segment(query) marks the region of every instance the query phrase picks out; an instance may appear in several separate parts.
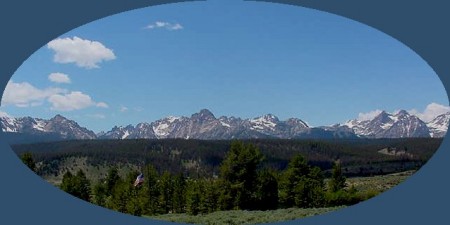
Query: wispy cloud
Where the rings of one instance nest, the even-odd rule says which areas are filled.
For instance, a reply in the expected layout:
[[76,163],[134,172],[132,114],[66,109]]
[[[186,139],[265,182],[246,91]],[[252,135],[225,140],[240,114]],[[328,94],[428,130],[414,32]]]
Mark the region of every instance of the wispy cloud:
[[119,110],[121,112],[125,112],[129,110],[127,107],[123,106],[121,106]]
[[104,119],[107,117],[105,115],[101,114],[88,114],[87,116],[92,118],[99,119]]
[[179,30],[183,29],[184,28],[181,24],[177,23],[173,23],[160,21],[156,21],[156,22],[150,24],[143,28],[146,29],[164,29],[172,31]]
[[60,38],[50,41],[47,45],[47,47],[55,52],[53,60],[57,63],[75,63],[77,66],[89,69],[94,68],[99,68],[99,63],[115,59],[116,57],[112,50],[106,47],[101,43],[97,41],[93,41],[80,38],[76,36],[72,38]]
[[96,106],[100,108],[109,108],[108,104],[107,104],[103,102],[100,102],[96,103]]
[[71,83],[71,81],[68,75],[63,73],[59,73],[59,72],[57,73],[53,73],[49,74],[48,78],[51,82],[58,83]]

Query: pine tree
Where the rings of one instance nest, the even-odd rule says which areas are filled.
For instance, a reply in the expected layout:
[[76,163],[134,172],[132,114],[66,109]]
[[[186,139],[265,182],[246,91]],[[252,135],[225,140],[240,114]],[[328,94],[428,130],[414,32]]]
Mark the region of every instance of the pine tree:
[[161,176],[159,184],[160,194],[160,206],[164,213],[168,213],[173,211],[173,204],[172,206],[173,201],[172,196],[173,198],[173,190],[172,177],[170,173],[166,171],[161,175]]
[[285,207],[290,207],[295,206],[305,208],[322,206],[324,203],[324,179],[320,168],[316,167],[312,167],[308,165],[306,159],[299,155],[297,155],[289,162],[287,170],[283,173],[280,184],[280,202]]
[[218,210],[219,208],[219,203],[218,205],[220,193],[219,190],[223,187],[219,185],[221,184],[218,180],[214,179],[210,180],[208,179],[204,181],[203,193],[204,200],[202,201],[204,206],[204,211],[207,213],[211,213]]
[[85,173],[81,170],[80,169],[74,177],[69,171],[64,174],[60,188],[64,191],[78,198],[88,201],[90,200],[90,181],[86,178]]
[[68,193],[73,195],[75,192],[75,186],[73,176],[71,172],[69,171],[67,171],[63,176],[62,182],[60,185],[60,189]]
[[109,194],[107,191],[107,189],[105,184],[102,179],[100,182],[99,182],[93,186],[92,191],[93,193],[92,200],[94,204],[104,207],[106,206],[106,202]]
[[27,152],[28,153],[23,153],[20,158],[23,163],[30,169],[34,172],[36,172],[36,166],[35,162],[31,153]]
[[142,203],[144,207],[144,213],[150,215],[154,215],[160,212],[159,202],[160,190],[158,186],[159,175],[155,168],[151,165],[147,165],[144,170],[144,182],[142,186]]
[[111,193],[114,187],[120,180],[119,174],[118,173],[118,169],[115,167],[113,167],[109,169],[107,175],[105,182],[106,184],[106,191],[109,193]]
[[84,172],[80,169],[74,178],[76,192],[74,195],[77,197],[86,201],[89,201],[90,199],[90,193],[91,191],[90,186],[90,182],[87,178]]
[[186,201],[185,197],[186,187],[186,182],[184,176],[181,174],[177,174],[179,175],[173,176],[173,192],[172,201],[173,209],[173,213],[180,213],[184,212],[185,208]]
[[188,182],[186,194],[186,212],[191,215],[196,215],[200,213],[201,211],[202,198],[201,187],[199,180],[192,180]]
[[346,184],[346,178],[343,176],[342,171],[341,165],[339,161],[338,161],[334,163],[332,172],[332,176],[328,184],[330,192],[336,192],[345,188]]
[[[251,209],[256,201],[255,195],[257,175],[257,167],[263,159],[263,157],[258,148],[252,144],[245,144],[241,141],[234,141],[231,145],[230,150],[225,157],[220,168],[220,176],[224,183],[224,189],[221,194],[222,209]],[[228,197],[232,196],[232,198]]]
[[278,192],[278,182],[274,174],[275,172],[267,170],[264,170],[258,173],[258,186],[256,196],[257,194],[257,203],[258,203],[255,207],[255,209],[263,210],[276,209],[278,206],[278,199],[279,201]]

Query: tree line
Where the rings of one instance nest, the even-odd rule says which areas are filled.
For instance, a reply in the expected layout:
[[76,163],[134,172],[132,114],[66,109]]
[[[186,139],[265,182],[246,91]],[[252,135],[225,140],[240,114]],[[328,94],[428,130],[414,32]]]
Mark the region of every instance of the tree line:
[[[50,143],[39,143],[27,145],[16,145],[12,146],[16,153],[32,152],[36,160],[41,162],[37,172],[41,176],[57,174],[64,169],[61,164],[65,159],[73,157],[85,157],[87,164],[96,167],[120,165],[131,165],[140,167],[144,164],[152,164],[160,173],[167,171],[173,174],[183,173],[187,177],[209,177],[220,173],[220,166],[231,146],[232,140],[197,140],[169,139],[155,140],[134,139],[130,140],[86,140],[66,141]],[[343,172],[346,176],[366,176],[384,174],[408,170],[417,169],[427,161],[437,149],[443,139],[427,138],[409,138],[407,139],[372,139],[342,140],[296,140],[262,139],[242,140],[246,143],[251,143],[259,149],[266,159],[258,166],[278,170],[285,170],[290,160],[297,154],[302,154],[311,166],[319,166],[329,177],[334,160],[339,159],[342,166]],[[387,147],[404,150],[408,153],[402,156],[379,154],[379,150]],[[191,166],[192,162],[196,166]]]
[[[105,177],[98,181],[94,182],[88,180],[85,173],[81,170],[74,174],[66,172],[59,187],[64,191],[79,198],[113,210],[134,215],[154,215],[172,213],[187,213],[193,215],[208,213],[221,210],[269,210],[294,207],[304,208],[325,207],[355,204],[375,195],[375,193],[362,193],[351,187],[346,187],[346,181],[339,161],[334,162],[331,177],[326,181],[323,171],[317,166],[311,165],[302,154],[296,154],[289,162],[285,170],[278,170],[262,167],[265,157],[256,145],[234,140],[220,165],[218,177],[189,177],[182,173],[158,172],[152,164],[148,164],[142,167],[140,171],[133,171],[123,177],[119,176],[118,168],[112,166]],[[30,168],[34,167],[33,161],[28,154],[23,154],[22,159]],[[144,182],[140,185],[135,187],[133,183],[140,172],[144,175]]]

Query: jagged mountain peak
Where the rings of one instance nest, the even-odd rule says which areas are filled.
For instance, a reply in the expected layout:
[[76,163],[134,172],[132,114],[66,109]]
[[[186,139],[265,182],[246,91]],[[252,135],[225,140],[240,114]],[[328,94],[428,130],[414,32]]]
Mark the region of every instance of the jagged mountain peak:
[[272,121],[275,122],[279,121],[279,118],[276,116],[272,114],[266,114],[260,117],[261,118],[262,118],[268,121]]
[[54,121],[57,120],[57,121],[64,120],[68,120],[68,119],[60,114],[55,115],[53,118],[49,119]]
[[429,130],[426,124],[416,116],[410,114],[405,110],[401,110],[393,115],[384,111],[380,112],[379,114],[372,119],[366,120],[358,120],[356,119],[347,121],[342,125],[350,128],[359,136],[373,138],[392,138],[415,137],[429,137]]
[[450,112],[446,112],[446,113],[439,115],[432,120],[427,123],[428,128],[429,126],[430,132],[430,136],[433,137],[443,137],[445,136],[450,124]]
[[395,116],[409,116],[410,114],[405,110],[401,110],[397,112]]
[[384,121],[382,122],[386,121],[393,120],[391,119],[392,115],[383,110],[384,111],[380,112],[377,116],[376,115],[374,119],[371,120],[373,121]]
[[43,136],[51,136],[52,140],[65,139],[94,139],[97,137],[95,133],[81,126],[76,122],[59,114],[50,119],[46,119],[34,118],[28,116],[24,117],[20,117],[8,120],[2,119],[1,118],[2,130],[8,132],[12,132],[20,134],[27,134]]
[[150,124],[146,122],[140,122],[142,123],[138,123],[136,126],[136,128],[141,128],[145,127],[150,126]]
[[275,116],[271,114],[267,114],[265,115],[251,119],[250,122],[252,125],[252,129],[257,130],[262,130],[269,129],[273,130],[277,126],[279,121],[278,117]]
[[191,117],[192,118],[204,119],[208,119],[213,120],[211,119],[216,119],[213,113],[207,109],[201,109],[198,113],[194,113]]
[[309,125],[307,123],[300,119],[296,118],[290,118],[286,120],[286,123],[290,125],[298,125],[303,126],[307,128],[309,128]]

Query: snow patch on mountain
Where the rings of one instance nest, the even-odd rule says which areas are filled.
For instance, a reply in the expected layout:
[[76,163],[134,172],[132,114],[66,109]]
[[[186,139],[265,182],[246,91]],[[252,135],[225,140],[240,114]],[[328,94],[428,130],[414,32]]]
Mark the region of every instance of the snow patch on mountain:
[[273,129],[277,126],[277,122],[279,121],[277,117],[271,114],[268,114],[263,116],[255,118],[250,120],[251,125],[252,123],[251,129],[254,130],[262,130],[266,129],[275,130]]
[[220,121],[221,125],[225,127],[229,127],[230,129],[231,125],[222,121]]
[[120,138],[125,139],[130,135],[130,133],[127,129],[122,136],[122,137]]
[[154,132],[158,137],[159,138],[167,136],[169,133],[167,129],[169,128],[169,125],[165,123],[160,123],[162,124],[159,124],[155,126],[153,126],[153,130]]
[[450,112],[447,112],[447,113],[440,115],[435,118],[429,122],[427,124],[430,130],[430,136],[433,137],[443,137],[445,136],[449,126],[450,120]]

